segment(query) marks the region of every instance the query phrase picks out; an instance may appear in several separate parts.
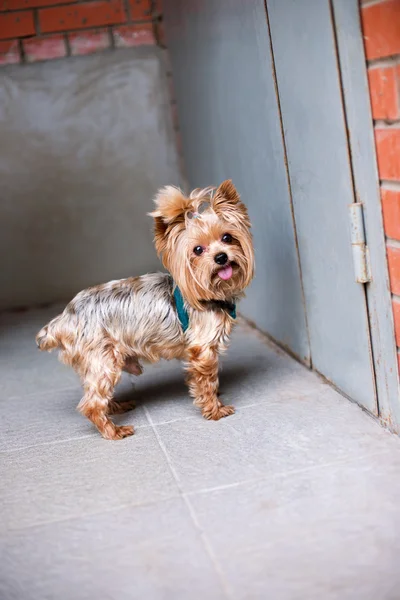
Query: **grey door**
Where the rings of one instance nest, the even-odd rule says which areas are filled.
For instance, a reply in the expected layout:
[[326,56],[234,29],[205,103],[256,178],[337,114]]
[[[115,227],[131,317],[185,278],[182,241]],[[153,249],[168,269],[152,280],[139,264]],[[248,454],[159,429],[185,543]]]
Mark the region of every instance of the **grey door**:
[[188,179],[191,186],[204,186],[231,176],[248,205],[254,226],[257,268],[255,281],[241,309],[244,314],[281,344],[313,366],[346,394],[375,413],[376,398],[365,291],[354,279],[348,220],[348,206],[354,198],[340,83],[329,0],[267,0],[267,6],[260,0],[201,0],[171,0],[165,7],[166,27]]

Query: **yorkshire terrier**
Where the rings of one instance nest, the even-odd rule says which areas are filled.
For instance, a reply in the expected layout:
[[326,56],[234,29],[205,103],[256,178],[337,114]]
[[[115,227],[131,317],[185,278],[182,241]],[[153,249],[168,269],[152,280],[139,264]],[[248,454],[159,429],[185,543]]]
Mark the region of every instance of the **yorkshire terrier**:
[[232,182],[227,180],[217,188],[195,189],[188,198],[177,188],[170,186],[160,189],[155,198],[156,209],[150,214],[154,219],[155,247],[168,273],[156,273],[114,281],[80,291],[61,313],[37,333],[36,341],[40,350],[60,349],[60,360],[74,368],[82,380],[84,395],[77,409],[92,421],[104,438],[116,440],[133,435],[133,426],[116,426],[108,416],[132,409],[132,402],[119,403],[113,400],[113,392],[123,370],[138,376],[142,373],[141,361],[153,363],[163,359],[179,359],[184,361],[190,394],[206,419],[218,420],[234,413],[234,406],[226,406],[219,400],[218,383],[218,357],[226,349],[236,316],[235,307],[254,275],[254,253],[248,212]]

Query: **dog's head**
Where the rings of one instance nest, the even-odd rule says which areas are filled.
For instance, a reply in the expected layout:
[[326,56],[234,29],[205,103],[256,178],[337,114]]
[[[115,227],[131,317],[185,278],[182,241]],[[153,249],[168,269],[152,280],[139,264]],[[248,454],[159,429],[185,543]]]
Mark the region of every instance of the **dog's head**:
[[177,188],[170,186],[160,189],[155,199],[156,208],[151,214],[155,222],[155,245],[158,253],[180,289],[184,297],[193,307],[201,309],[201,300],[230,300],[241,296],[253,277],[254,271],[254,253],[248,212],[232,182],[227,179],[217,188],[195,189],[188,198]]

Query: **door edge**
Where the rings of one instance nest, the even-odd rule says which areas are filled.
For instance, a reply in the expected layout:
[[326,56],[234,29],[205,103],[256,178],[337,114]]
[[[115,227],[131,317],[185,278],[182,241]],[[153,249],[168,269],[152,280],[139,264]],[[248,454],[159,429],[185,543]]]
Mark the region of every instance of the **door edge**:
[[383,425],[396,432],[400,433],[400,406],[398,364],[387,261],[377,164],[366,66],[358,0],[330,0],[337,45],[339,67],[348,132],[348,139],[354,179],[355,201],[363,203],[367,244],[369,248],[372,274],[372,281],[366,285],[369,323],[377,390],[379,418]]

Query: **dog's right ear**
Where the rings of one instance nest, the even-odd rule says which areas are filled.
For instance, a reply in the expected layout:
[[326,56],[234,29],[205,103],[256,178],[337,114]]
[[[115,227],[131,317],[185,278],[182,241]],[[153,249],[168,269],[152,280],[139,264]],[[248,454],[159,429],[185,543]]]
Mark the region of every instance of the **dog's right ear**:
[[154,240],[157,253],[162,254],[166,248],[168,235],[174,225],[180,224],[184,225],[185,221],[185,213],[188,209],[190,205],[190,200],[184,196],[183,192],[179,188],[172,186],[167,186],[160,189],[156,195],[154,201],[157,208],[148,215],[154,218]]

